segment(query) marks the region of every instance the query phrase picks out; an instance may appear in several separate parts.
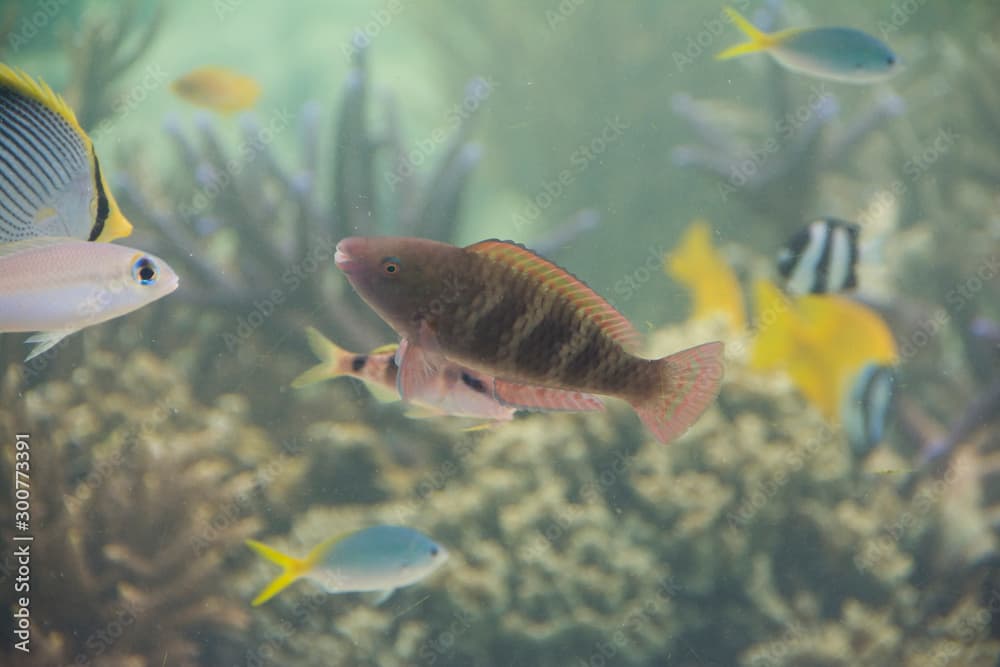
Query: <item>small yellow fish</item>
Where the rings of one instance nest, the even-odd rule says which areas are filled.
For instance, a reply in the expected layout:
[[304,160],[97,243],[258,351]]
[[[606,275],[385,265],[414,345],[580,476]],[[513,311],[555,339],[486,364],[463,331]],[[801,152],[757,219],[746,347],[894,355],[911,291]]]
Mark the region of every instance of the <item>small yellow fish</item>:
[[0,244],[40,237],[58,237],[105,242],[128,236],[133,227],[123,215],[104,178],[92,141],[80,125],[72,109],[43,81],[33,79],[25,73],[0,63]]
[[772,282],[761,280],[754,285],[756,317],[758,328],[751,354],[751,367],[761,370],[786,370],[802,394],[832,423],[838,419],[842,401],[863,367],[869,363],[892,365],[899,360],[895,342],[886,324],[875,312],[860,304],[838,295],[808,295],[788,299]]
[[208,66],[196,69],[177,79],[171,85],[171,90],[180,97],[193,104],[226,114],[237,112],[250,108],[255,104],[261,93],[260,86],[254,79],[225,68]]
[[696,320],[719,314],[725,317],[733,331],[741,331],[747,326],[742,292],[736,276],[723,256],[713,247],[709,222],[697,218],[692,222],[679,244],[665,259],[665,271],[674,279],[682,284],[689,290],[693,305],[690,319]]

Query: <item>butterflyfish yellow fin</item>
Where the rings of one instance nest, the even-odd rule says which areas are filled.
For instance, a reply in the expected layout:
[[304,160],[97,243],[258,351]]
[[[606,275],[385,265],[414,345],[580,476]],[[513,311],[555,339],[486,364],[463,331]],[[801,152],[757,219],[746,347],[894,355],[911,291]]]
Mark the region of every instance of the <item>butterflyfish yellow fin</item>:
[[369,355],[377,355],[393,353],[393,354],[397,351],[399,347],[399,343],[391,343],[379,346],[369,352]]

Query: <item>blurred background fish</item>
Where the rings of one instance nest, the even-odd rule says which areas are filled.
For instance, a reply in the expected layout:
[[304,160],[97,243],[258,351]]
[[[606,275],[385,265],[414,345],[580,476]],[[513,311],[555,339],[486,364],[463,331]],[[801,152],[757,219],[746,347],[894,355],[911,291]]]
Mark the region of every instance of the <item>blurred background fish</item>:
[[132,227],[121,212],[107,185],[91,140],[79,124],[73,111],[60,96],[41,80],[35,80],[22,71],[0,64],[0,243],[40,236],[67,237],[93,241],[108,241],[130,235]]
[[252,606],[259,606],[299,579],[307,578],[317,583],[330,593],[381,592],[380,601],[388,597],[395,589],[416,583],[431,574],[446,562],[449,555],[446,549],[418,531],[406,527],[381,525],[334,537],[318,545],[303,558],[294,558],[254,540],[247,540],[247,545],[263,557],[283,568],[282,573],[269,583],[252,602]]
[[778,271],[785,280],[786,289],[793,294],[819,294],[831,292],[844,292],[854,289],[858,283],[856,270],[859,254],[859,242],[860,227],[856,224],[833,218],[823,218],[810,223],[794,234],[779,252],[777,260]]
[[895,390],[896,371],[893,366],[876,363],[866,363],[857,374],[844,398],[840,418],[852,450],[859,457],[864,457],[883,440],[892,407]]
[[870,34],[851,28],[840,27],[794,28],[766,34],[731,7],[725,9],[732,22],[751,40],[722,51],[716,57],[721,60],[752,53],[766,52],[787,69],[834,81],[864,84],[885,80],[899,70],[898,58],[888,46]]
[[97,244],[70,238],[41,237],[0,245],[0,332],[40,332],[26,341],[37,344],[28,356],[29,360],[49,349],[65,337],[81,329],[127,314],[169,294],[178,287],[178,277],[164,261],[150,254],[115,244]]
[[715,315],[723,317],[728,323],[731,331],[737,332],[745,329],[746,321],[743,294],[737,277],[726,259],[713,245],[710,225],[706,220],[698,219],[691,223],[675,249],[666,255],[664,265],[667,274],[687,288],[692,301],[692,310],[690,318],[696,320]]
[[194,70],[180,77],[171,83],[171,90],[178,96],[192,104],[226,114],[242,111],[253,107],[261,93],[260,85],[252,78],[223,67],[205,66]]

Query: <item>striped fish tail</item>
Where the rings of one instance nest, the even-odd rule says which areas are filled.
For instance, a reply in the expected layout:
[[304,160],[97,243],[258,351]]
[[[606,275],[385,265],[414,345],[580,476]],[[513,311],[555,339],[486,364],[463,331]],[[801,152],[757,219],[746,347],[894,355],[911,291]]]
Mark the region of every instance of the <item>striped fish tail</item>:
[[660,442],[665,444],[678,437],[696,422],[718,395],[724,373],[723,358],[723,344],[719,342],[710,342],[665,357],[654,362],[661,374],[661,390],[651,397],[630,402],[642,421]]

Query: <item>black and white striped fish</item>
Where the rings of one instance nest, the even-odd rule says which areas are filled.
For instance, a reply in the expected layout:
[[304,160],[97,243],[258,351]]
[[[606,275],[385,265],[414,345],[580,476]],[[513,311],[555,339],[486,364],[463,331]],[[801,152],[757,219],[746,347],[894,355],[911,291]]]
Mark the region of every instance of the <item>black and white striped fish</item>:
[[882,441],[893,402],[895,379],[895,369],[891,366],[873,363],[864,365],[855,378],[845,398],[841,411],[841,420],[851,448],[860,457],[864,457],[878,444]]
[[36,237],[68,237],[92,241],[109,241],[130,235],[132,227],[122,214],[103,177],[92,142],[79,124],[72,109],[45,83],[0,63],[0,244]]
[[792,294],[816,294],[851,290],[857,286],[856,267],[859,255],[859,238],[860,227],[856,224],[832,218],[823,218],[812,222],[794,234],[779,252],[777,265],[779,272],[786,281],[786,289]]

